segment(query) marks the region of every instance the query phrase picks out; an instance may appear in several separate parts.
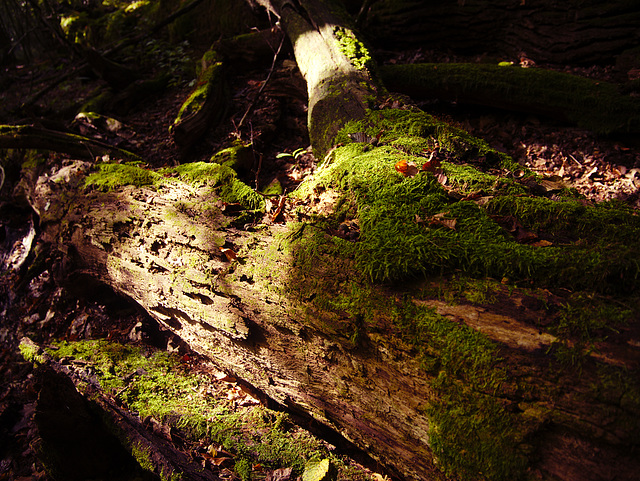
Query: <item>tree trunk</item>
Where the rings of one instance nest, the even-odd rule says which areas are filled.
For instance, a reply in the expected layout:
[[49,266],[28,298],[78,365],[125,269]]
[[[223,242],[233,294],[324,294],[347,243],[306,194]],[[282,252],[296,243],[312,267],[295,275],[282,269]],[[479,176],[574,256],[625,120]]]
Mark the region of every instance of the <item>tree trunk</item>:
[[640,34],[640,13],[635,4],[621,0],[605,3],[596,1],[574,2],[507,0],[469,0],[424,2],[409,0],[403,2],[380,0],[372,3],[362,27],[376,45],[382,48],[390,42],[395,45],[456,52],[461,54],[480,55],[489,51],[517,57],[524,54],[528,58],[541,63],[573,64],[612,63],[615,55],[637,46]]
[[409,95],[414,99],[433,99],[480,105],[540,115],[575,124],[601,134],[632,134],[640,132],[640,101],[634,96],[621,92],[615,84],[537,68],[522,68],[504,65],[447,63],[443,64],[423,64],[387,65],[380,68],[381,77],[390,90]]
[[95,160],[97,156],[109,154],[117,158],[131,160],[142,160],[137,155],[102,142],[90,138],[75,134],[42,128],[30,125],[0,125],[0,148],[7,149],[39,149],[65,153],[78,158]]

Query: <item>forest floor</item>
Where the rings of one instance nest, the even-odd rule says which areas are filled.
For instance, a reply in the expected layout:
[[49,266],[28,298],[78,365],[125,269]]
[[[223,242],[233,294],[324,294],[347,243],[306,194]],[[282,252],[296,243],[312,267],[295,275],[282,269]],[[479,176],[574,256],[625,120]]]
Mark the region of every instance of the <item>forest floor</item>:
[[[13,196],[19,179],[19,165],[7,164],[5,181],[0,192],[0,257],[4,264],[15,245],[34,234],[29,256],[21,269],[3,272],[0,284],[0,480],[50,480],[33,451],[38,432],[33,420],[38,394],[38,381],[33,365],[22,358],[17,349],[20,339],[27,334],[45,345],[56,339],[93,339],[106,338],[124,343],[147,344],[162,350],[179,350],[181,355],[193,360],[196,356],[159,329],[155,322],[130,303],[107,292],[78,293],[57,278],[63,258],[38,243],[37,217]],[[313,173],[316,163],[310,150],[306,126],[306,96],[304,83],[291,59],[278,62],[273,76],[241,128],[236,127],[258,93],[267,71],[238,74],[234,81],[232,114],[187,154],[178,149],[167,131],[187,93],[189,78],[182,78],[161,96],[146,101],[125,115],[116,116],[122,126],[115,132],[92,129],[92,135],[138,153],[153,168],[177,164],[186,161],[206,161],[218,150],[237,138],[252,142],[255,160],[251,177],[244,180],[253,187],[262,187],[277,178],[287,191],[292,190],[304,177]],[[539,117],[432,101],[419,104],[423,109],[486,140],[490,145],[510,155],[524,166],[576,188],[590,202],[617,199],[640,208],[640,147],[621,139],[604,138],[587,131]],[[14,123],[36,117],[44,124],[83,131],[78,120],[55,112],[51,104],[77,105],[100,85],[100,81],[92,78],[74,79],[58,86],[27,111],[18,108],[27,98],[50,81],[50,63],[34,67],[8,66],[0,72],[1,123]],[[238,384],[226,379],[214,388],[221,400],[242,407],[245,397],[238,389]],[[391,62],[441,61],[447,56],[441,53],[413,51],[386,57]],[[611,69],[605,66],[572,70],[586,76],[608,79]],[[224,464],[218,468],[228,479],[238,479]],[[37,257],[38,263],[35,271],[29,267]]]

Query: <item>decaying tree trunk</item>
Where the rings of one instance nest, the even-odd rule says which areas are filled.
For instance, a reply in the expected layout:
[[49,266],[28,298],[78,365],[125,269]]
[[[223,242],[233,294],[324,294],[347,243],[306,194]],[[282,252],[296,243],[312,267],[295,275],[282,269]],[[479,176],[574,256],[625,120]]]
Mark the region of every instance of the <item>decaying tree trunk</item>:
[[[526,322],[537,317],[536,298],[504,288],[505,303],[497,307],[459,309],[428,297],[421,288],[398,281],[397,285],[370,284],[368,293],[389,301],[389,306],[403,305],[403,311],[368,314],[350,306],[329,308],[313,301],[328,284],[337,294],[360,288],[353,258],[322,252],[307,266],[298,239],[317,231],[329,239],[341,231],[324,229],[311,222],[297,229],[271,224],[255,227],[232,213],[233,203],[259,211],[263,198],[243,187],[228,167],[209,164],[189,164],[152,177],[141,186],[123,185],[111,191],[84,189],[86,179],[95,166],[80,160],[24,180],[23,188],[39,217],[44,240],[62,250],[65,259],[59,277],[79,286],[101,281],[131,299],[197,351],[286,407],[309,415],[342,433],[399,477],[418,480],[444,478],[434,454],[439,431],[449,428],[430,421],[430,408],[443,396],[461,400],[459,406],[449,405],[452,418],[466,416],[464,372],[442,392],[432,373],[435,366],[448,361],[420,351],[417,340],[409,338],[398,322],[413,322],[412,309],[427,308],[453,321],[449,327],[468,326],[464,336],[479,332],[499,345],[495,363],[508,359],[504,385],[483,379],[472,387],[481,407],[517,421],[515,438],[522,452],[542,444],[535,467],[543,478],[576,479],[563,466],[573,444],[581,445],[581,454],[613,449],[626,474],[639,469],[632,426],[626,430],[604,418],[633,419],[637,403],[622,396],[617,401],[584,399],[580,382],[567,382],[561,395],[556,392],[558,380],[535,363],[558,338]],[[264,2],[279,15],[308,86],[310,135],[315,155],[322,160],[335,144],[337,132],[349,122],[363,119],[378,96],[369,57],[353,31],[320,0],[302,0],[298,2]],[[450,470],[446,474],[499,480],[527,474],[528,462],[519,453],[508,467],[496,467],[488,452],[506,442],[470,414],[462,434],[451,428],[446,435],[470,437],[474,453],[458,452],[460,471]],[[352,132],[359,140],[341,154],[367,156],[373,148],[387,156],[371,170],[391,172],[400,185],[409,169],[394,161],[412,149],[395,139],[386,146],[363,132]],[[430,136],[409,109],[396,108],[378,112],[389,117],[422,148]],[[633,267],[616,266],[611,282],[638,283]],[[410,222],[456,230],[442,219],[448,211],[428,220],[412,214]],[[344,172],[345,185],[374,181],[367,172],[359,179]],[[424,201],[448,196],[422,185]],[[464,211],[479,212],[477,205],[468,199],[459,204]],[[430,337],[425,319],[416,329],[421,336]],[[506,303],[519,313],[517,317],[503,313]],[[478,143],[465,154],[483,155]],[[433,175],[423,183],[441,188]],[[606,363],[617,364],[619,358],[602,356]],[[399,189],[397,199],[409,194]]]

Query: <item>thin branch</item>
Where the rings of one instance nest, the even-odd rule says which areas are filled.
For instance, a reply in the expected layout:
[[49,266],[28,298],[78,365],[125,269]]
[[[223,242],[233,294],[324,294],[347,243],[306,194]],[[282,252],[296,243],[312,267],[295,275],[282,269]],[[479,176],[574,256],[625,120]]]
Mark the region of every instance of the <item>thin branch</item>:
[[277,49],[274,55],[271,67],[267,76],[256,95],[248,107],[245,113],[236,127],[237,129],[241,128],[246,118],[254,108],[257,102],[271,78],[275,68],[276,62],[285,40],[285,36],[283,36]]

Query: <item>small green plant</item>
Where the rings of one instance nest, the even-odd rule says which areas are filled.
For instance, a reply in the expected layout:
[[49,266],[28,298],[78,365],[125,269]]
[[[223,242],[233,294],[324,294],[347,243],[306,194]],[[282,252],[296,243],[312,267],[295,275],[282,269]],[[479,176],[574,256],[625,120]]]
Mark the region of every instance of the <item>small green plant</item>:
[[276,156],[277,159],[286,158],[293,158],[297,160],[308,151],[304,148],[299,148],[290,153],[286,152],[278,153]]

